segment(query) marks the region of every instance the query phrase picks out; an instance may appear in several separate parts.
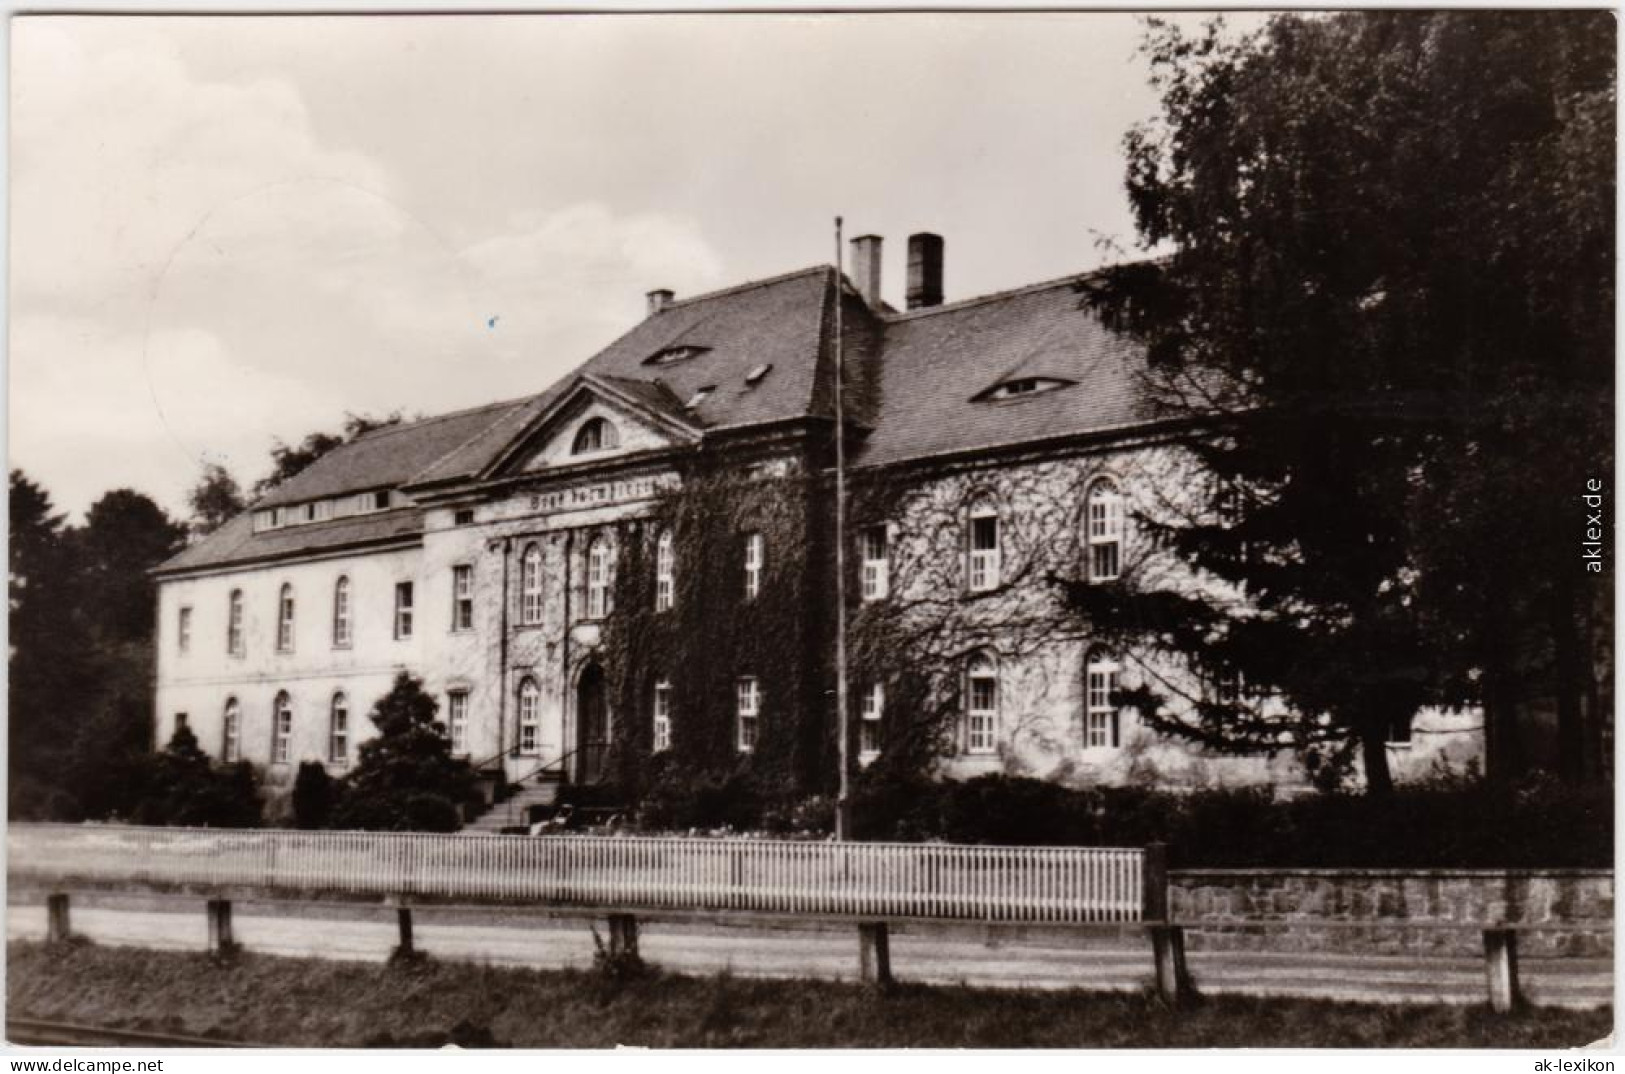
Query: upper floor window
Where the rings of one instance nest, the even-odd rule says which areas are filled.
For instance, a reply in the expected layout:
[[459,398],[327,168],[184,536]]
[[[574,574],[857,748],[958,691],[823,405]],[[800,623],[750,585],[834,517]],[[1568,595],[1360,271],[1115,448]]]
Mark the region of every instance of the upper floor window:
[[583,454],[614,449],[619,445],[617,428],[604,418],[596,417],[590,419],[581,426],[575,437],[572,448],[572,454]]
[[351,594],[351,585],[348,577],[342,576],[335,583],[333,613],[333,643],[335,647],[349,647],[352,639]]
[[290,761],[293,714],[291,699],[288,693],[284,691],[276,695],[273,707],[273,720],[271,752],[271,763],[285,764]]
[[597,535],[589,544],[587,556],[587,617],[591,619],[604,618],[612,609],[612,598],[613,572],[612,551],[608,539]]
[[535,681],[528,676],[521,681],[519,692],[519,724],[518,749],[521,754],[533,755],[539,752],[540,727],[540,691]]
[[655,611],[667,611],[674,606],[675,547],[672,531],[668,529],[662,531],[656,541],[655,570]]
[[346,695],[341,691],[334,694],[331,704],[330,714],[329,759],[331,763],[341,765],[348,764],[349,728],[349,710]]
[[221,757],[224,762],[235,763],[241,759],[240,729],[240,709],[238,701],[234,697],[228,699],[225,705],[222,724],[222,738]]
[[396,639],[406,639],[411,637],[413,632],[413,605],[414,601],[413,582],[405,581],[395,584],[394,635]]
[[736,683],[737,701],[737,744],[740,752],[753,752],[758,740],[758,725],[760,713],[760,692],[758,680],[754,677],[742,677]]
[[859,759],[861,763],[867,763],[875,759],[880,753],[881,729],[885,701],[883,684],[875,681],[865,687],[861,696],[861,709]]
[[1000,521],[996,507],[991,500],[979,499],[971,507],[969,513],[969,588],[973,591],[991,590],[999,584],[1001,568]]
[[1086,711],[1085,746],[1090,748],[1115,747],[1120,743],[1119,711],[1112,701],[1120,686],[1118,663],[1108,653],[1098,652],[1091,655],[1086,666]]
[[294,617],[295,613],[294,592],[291,583],[284,583],[280,589],[277,635],[277,651],[282,652],[291,652],[294,644]]
[[966,742],[967,751],[973,753],[991,753],[995,747],[995,734],[997,725],[999,696],[997,666],[991,658],[982,653],[971,657],[967,670]]
[[469,692],[462,690],[448,692],[447,699],[448,718],[447,723],[451,752],[455,755],[463,755],[468,752],[467,737]]
[[765,553],[763,535],[757,531],[745,535],[744,552],[744,595],[746,599],[755,599],[760,592]]
[[228,614],[227,648],[230,655],[241,656],[244,652],[244,642],[243,623],[244,615],[242,590],[232,590],[229,597]]
[[540,545],[531,542],[526,548],[522,556],[521,571],[521,622],[528,625],[540,624],[543,616],[543,596],[542,579],[543,557]]
[[178,612],[177,637],[178,651],[183,654],[189,652],[191,643],[192,611],[191,606],[182,606]]
[[471,630],[473,626],[473,569],[471,565],[453,565],[453,591],[452,630],[457,631]]
[[864,528],[859,535],[859,546],[861,569],[861,593],[863,601],[884,600],[889,594],[889,537],[886,525],[877,525]]
[[655,753],[669,749],[671,742],[671,719],[672,689],[669,681],[661,680],[655,683],[653,695],[653,727],[652,746]]
[[1086,500],[1088,549],[1090,578],[1100,581],[1114,580],[1119,576],[1121,568],[1121,550],[1123,535],[1123,514],[1121,498],[1115,483],[1108,479],[1099,479],[1091,485]]

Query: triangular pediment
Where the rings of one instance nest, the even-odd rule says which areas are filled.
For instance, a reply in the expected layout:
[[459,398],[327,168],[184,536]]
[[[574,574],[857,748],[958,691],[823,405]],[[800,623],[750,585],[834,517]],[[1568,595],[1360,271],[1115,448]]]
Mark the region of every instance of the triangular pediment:
[[680,402],[662,384],[586,374],[581,376],[537,415],[497,458],[484,476],[494,477],[573,466],[688,446],[698,440],[702,430],[686,415]]

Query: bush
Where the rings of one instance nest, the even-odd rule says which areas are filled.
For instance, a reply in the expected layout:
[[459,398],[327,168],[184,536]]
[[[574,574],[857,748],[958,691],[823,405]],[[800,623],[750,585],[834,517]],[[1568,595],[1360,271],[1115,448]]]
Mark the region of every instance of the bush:
[[690,773],[673,770],[664,773],[648,790],[635,812],[640,827],[667,829],[706,829],[729,828],[742,831],[759,828],[763,813],[763,797],[752,779],[745,772],[715,773]]
[[243,762],[216,768],[188,728],[179,727],[163,752],[151,755],[133,772],[137,787],[130,819],[139,824],[206,827],[258,827],[263,814],[257,777],[251,765]]
[[291,795],[295,827],[301,829],[318,829],[326,826],[334,803],[335,785],[324,765],[318,762],[308,761],[300,764]]
[[356,768],[345,777],[329,822],[332,827],[371,830],[457,831],[461,826],[460,807],[476,798],[476,775],[467,761],[453,757],[447,729],[435,719],[439,704],[423,690],[419,680],[402,671],[388,694],[378,700],[369,715],[380,733],[360,746]]

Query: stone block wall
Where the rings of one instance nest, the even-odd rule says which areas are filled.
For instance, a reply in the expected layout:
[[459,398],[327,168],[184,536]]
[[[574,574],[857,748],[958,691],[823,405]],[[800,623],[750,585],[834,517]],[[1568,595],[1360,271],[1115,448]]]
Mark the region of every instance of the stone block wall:
[[1526,957],[1612,957],[1613,873],[1605,870],[1443,870],[1214,869],[1173,871],[1170,883],[1170,905],[1175,921],[1185,926],[1192,950],[1276,951],[1477,956],[1482,955],[1481,927],[1501,923],[1531,927],[1520,930],[1520,953]]

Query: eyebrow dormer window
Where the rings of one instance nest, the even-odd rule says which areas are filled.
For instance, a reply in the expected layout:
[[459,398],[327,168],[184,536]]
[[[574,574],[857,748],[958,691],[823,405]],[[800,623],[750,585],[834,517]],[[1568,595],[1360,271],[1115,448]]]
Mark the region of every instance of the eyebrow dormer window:
[[582,425],[575,438],[572,449],[573,454],[583,454],[613,449],[618,446],[618,434],[614,426],[604,418],[593,418]]
[[670,365],[693,358],[708,351],[709,347],[693,345],[679,345],[666,348],[657,352],[643,361],[645,365]]
[[715,385],[706,385],[697,389],[687,402],[684,407],[689,410],[693,410],[702,404],[711,394],[715,389]]
[[1040,377],[1022,377],[1004,381],[976,396],[973,401],[1002,401],[1018,399],[1071,386],[1075,382],[1058,378]]

